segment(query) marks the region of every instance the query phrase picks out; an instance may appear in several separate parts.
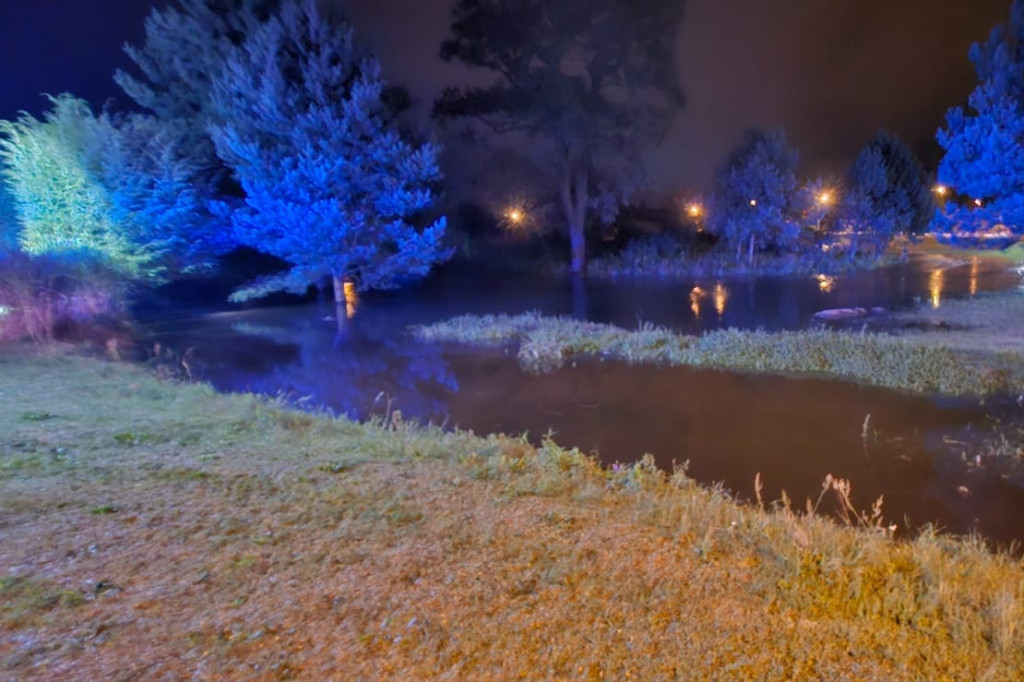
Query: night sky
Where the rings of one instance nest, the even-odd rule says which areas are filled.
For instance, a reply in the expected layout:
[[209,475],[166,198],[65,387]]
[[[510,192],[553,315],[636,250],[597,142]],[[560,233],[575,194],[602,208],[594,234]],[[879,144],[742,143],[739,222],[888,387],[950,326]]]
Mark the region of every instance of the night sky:
[[[859,149],[879,128],[898,133],[923,154],[949,106],[963,102],[975,83],[966,54],[971,43],[985,38],[992,26],[1007,19],[1010,0],[690,0],[677,53],[688,104],[650,165],[657,186],[667,190],[706,183],[746,126],[783,126],[800,150],[806,174],[840,175]],[[0,0],[0,117],[11,118],[22,108],[36,114],[46,107],[39,93],[71,91],[99,107],[109,100],[115,107],[128,105],[111,78],[114,69],[128,63],[120,48],[126,40],[138,43],[151,0]],[[464,82],[467,74],[461,68],[444,64],[437,56],[454,0],[349,0],[349,13],[361,36],[378,51],[390,80],[408,86],[425,113],[443,86]]]

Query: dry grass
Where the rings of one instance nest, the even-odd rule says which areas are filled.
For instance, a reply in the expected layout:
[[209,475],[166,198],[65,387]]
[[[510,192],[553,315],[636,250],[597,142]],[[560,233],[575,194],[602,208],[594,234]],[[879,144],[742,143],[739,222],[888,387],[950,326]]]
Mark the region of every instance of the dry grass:
[[[816,515],[738,505],[719,491],[699,487],[683,474],[665,475],[647,461],[604,470],[591,458],[549,444],[537,449],[518,439],[442,432],[401,422],[367,425],[291,412],[253,397],[216,395],[207,387],[160,382],[134,368],[56,353],[46,357],[0,353],[0,525],[0,669],[3,677],[50,679],[314,679],[699,678],[717,679],[1011,679],[1024,667],[1024,572],[1018,561],[989,553],[980,543],[925,534],[912,542],[896,543],[869,512],[858,529],[841,527]],[[832,481],[821,505],[836,497],[856,511],[845,483]]]

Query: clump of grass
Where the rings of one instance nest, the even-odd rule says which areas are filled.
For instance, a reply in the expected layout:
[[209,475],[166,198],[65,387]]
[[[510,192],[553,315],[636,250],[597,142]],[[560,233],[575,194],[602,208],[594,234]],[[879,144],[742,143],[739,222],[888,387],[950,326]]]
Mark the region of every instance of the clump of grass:
[[86,603],[85,597],[79,592],[64,588],[51,581],[25,576],[10,576],[0,578],[0,624],[8,628],[25,627],[45,617],[47,613],[58,609],[79,607]]
[[1024,388],[1024,358],[1021,354],[984,352],[960,347],[947,347],[933,341],[925,343],[914,337],[824,329],[776,332],[730,329],[713,331],[698,337],[684,336],[646,324],[634,331],[564,318],[545,318],[534,312],[516,316],[467,316],[412,329],[418,338],[427,341],[452,341],[475,344],[519,342],[518,360],[528,371],[547,372],[561,368],[569,358],[588,355],[610,357],[632,363],[657,363],[709,367],[750,372],[826,375],[912,393],[977,396],[1016,392]]

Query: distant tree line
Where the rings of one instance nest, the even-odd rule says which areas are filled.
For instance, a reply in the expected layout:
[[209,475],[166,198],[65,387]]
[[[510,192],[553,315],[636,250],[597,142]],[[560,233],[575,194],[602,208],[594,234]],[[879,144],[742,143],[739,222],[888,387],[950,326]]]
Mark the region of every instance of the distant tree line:
[[911,150],[898,137],[881,131],[860,153],[843,179],[830,183],[819,179],[803,183],[797,178],[798,153],[787,141],[783,132],[755,129],[748,131],[718,173],[710,205],[700,212],[710,231],[735,250],[736,260],[752,261],[758,253],[795,254],[831,252],[828,257],[853,260],[859,257],[876,258],[898,234],[920,234],[926,230],[935,208],[927,175]]

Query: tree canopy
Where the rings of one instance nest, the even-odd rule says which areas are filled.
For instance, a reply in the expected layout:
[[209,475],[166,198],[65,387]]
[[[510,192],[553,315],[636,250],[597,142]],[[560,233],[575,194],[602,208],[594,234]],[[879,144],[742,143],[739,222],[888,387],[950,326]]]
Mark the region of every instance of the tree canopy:
[[445,219],[426,220],[440,176],[434,144],[415,145],[403,138],[383,97],[386,88],[377,61],[356,44],[351,29],[336,17],[322,15],[315,0],[286,0],[279,9],[229,52],[225,67],[213,85],[213,113],[218,123],[211,128],[218,154],[230,165],[245,192],[245,205],[232,213],[237,236],[245,244],[288,261],[293,266],[283,275],[262,279],[233,294],[235,299],[251,298],[277,290],[300,291],[328,276],[334,279],[336,300],[341,298],[342,280],[350,280],[361,288],[385,288],[426,274],[432,265],[447,255],[442,243]]
[[663,135],[683,102],[675,67],[674,49],[682,15],[682,2],[669,3],[658,0],[459,0],[454,7],[450,35],[441,46],[441,58],[491,72],[495,77],[488,85],[447,89],[435,105],[435,114],[443,119],[477,120],[491,133],[511,135],[521,147],[523,138],[545,158],[553,171],[552,183],[569,229],[573,273],[586,272],[585,229],[589,212],[599,205],[614,206],[640,185],[636,180],[641,170],[640,151]]
[[750,260],[758,250],[786,251],[794,247],[802,228],[793,213],[798,210],[798,182],[795,174],[799,156],[797,151],[790,146],[782,132],[751,129],[745,133],[742,141],[730,154],[716,178],[716,186],[709,228],[737,246],[737,256],[745,244]]
[[94,259],[130,277],[153,275],[156,271],[154,264],[157,248],[143,234],[132,234],[114,219],[114,206],[110,192],[102,181],[101,151],[109,144],[111,131],[108,121],[96,118],[85,101],[65,94],[51,98],[52,108],[41,121],[24,112],[16,121],[0,121],[0,168],[13,196],[20,225],[18,239],[21,249],[30,255],[77,253]]
[[969,53],[979,81],[966,106],[955,107],[947,113],[946,124],[938,133],[938,140],[945,153],[939,168],[939,180],[969,200],[964,208],[951,201],[937,218],[940,224],[979,227],[997,224],[1005,225],[1019,234],[1024,230],[1024,131],[1024,0],[1013,0],[1008,24],[996,26],[985,43],[973,45]]
[[856,235],[849,255],[857,255],[857,242],[868,243],[877,254],[899,233],[920,234],[926,230],[935,208],[925,174],[918,160],[904,142],[894,135],[882,131],[862,150],[851,167],[839,213],[842,225]]

